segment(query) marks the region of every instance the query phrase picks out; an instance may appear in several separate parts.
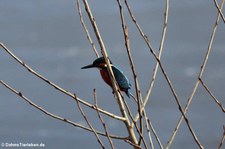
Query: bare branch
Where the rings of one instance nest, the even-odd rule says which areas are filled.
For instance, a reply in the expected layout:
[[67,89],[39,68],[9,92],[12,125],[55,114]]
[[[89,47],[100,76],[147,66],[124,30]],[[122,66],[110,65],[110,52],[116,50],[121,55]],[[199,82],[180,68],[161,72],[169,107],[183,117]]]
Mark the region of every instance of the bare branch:
[[127,1],[128,0],[125,0],[125,3],[127,7],[132,20],[136,26],[142,38],[143,38],[151,52],[152,53],[154,53],[156,55],[152,46],[147,36],[147,34],[146,36],[137,22],[133,14],[132,13]]
[[[105,149],[105,148],[97,133],[96,132],[96,131],[91,124],[83,111],[82,108],[77,100],[75,100],[77,103],[77,107],[78,105],[79,110],[81,113],[86,122],[91,129],[95,136],[97,140],[103,149]],[[76,98],[76,95],[75,96]]]
[[223,135],[219,145],[218,149],[222,149],[223,144],[225,139],[225,126],[223,126]]
[[214,98],[214,100],[218,105],[221,109],[223,113],[224,112],[225,114],[225,110],[222,104],[213,94],[202,80],[200,77],[199,79],[202,85],[212,98],[213,100]]
[[225,18],[222,11],[219,7],[218,2],[217,4],[217,0],[214,0],[215,5],[224,23],[225,23]]
[[134,80],[135,84],[135,88],[137,97],[138,104],[140,108],[140,102],[141,98],[140,98],[141,96],[140,89],[138,81],[137,74],[135,68],[135,67],[131,54],[130,46],[129,37],[128,27],[126,25],[123,13],[122,6],[120,2],[120,0],[117,0],[118,5],[119,7],[120,15],[122,26],[125,42],[125,44],[128,56],[130,62],[130,66],[132,70]]
[[130,127],[130,122],[128,118],[127,114],[125,110],[124,105],[122,101],[121,94],[120,96],[118,85],[115,80],[115,77],[112,70],[108,55],[105,48],[103,41],[100,34],[95,20],[93,16],[88,3],[87,0],[83,0],[84,6],[85,4],[85,9],[89,17],[89,19],[91,23],[95,33],[97,39],[101,48],[102,54],[107,64],[107,70],[112,84],[113,90],[116,96],[117,101],[120,108],[121,113],[122,115],[125,119],[124,123],[125,123],[127,130],[129,134],[129,136],[131,140],[134,144],[137,144],[137,139],[134,132],[133,128]]
[[[192,92],[187,102],[186,106],[184,110],[184,113],[185,115],[188,110],[189,106],[194,96],[199,84],[200,83],[199,78],[201,78],[204,72],[208,59],[209,55],[211,51],[212,44],[214,40],[215,35],[217,28],[220,16],[218,12],[217,16],[213,30],[209,43],[207,51],[205,55],[205,58],[202,65],[201,64],[201,68],[198,76],[198,80],[196,82]],[[166,146],[166,148],[169,148],[173,141],[180,126],[183,120],[183,116],[181,116],[176,127],[175,128],[173,133],[171,137]],[[221,4],[221,10],[222,10],[225,0],[223,0]]]
[[[124,103],[127,110],[128,114],[130,117],[138,133],[140,137],[139,141],[141,142],[141,140],[142,140],[146,149],[148,148],[144,137],[143,135],[144,135],[142,131],[138,128],[137,123],[135,122],[131,112],[127,103],[125,99],[122,97]],[[140,143],[137,144],[140,146]]]
[[[164,41],[166,33],[167,27],[168,18],[169,6],[169,0],[166,0],[165,12],[164,17],[164,23],[162,35],[160,46],[158,57],[160,60],[162,54]],[[149,88],[145,99],[140,111],[144,111],[145,118],[147,121],[147,116],[145,110],[145,105],[147,104],[152,88],[154,84],[154,80],[155,80],[159,64],[158,65],[158,61],[154,69],[154,72],[151,83]],[[137,28],[142,36],[145,40],[148,46],[148,47],[152,49],[152,47],[147,37],[143,32],[136,20],[133,14],[127,1],[128,0],[125,0],[125,3],[128,10],[129,14]],[[151,145],[153,145],[151,138],[150,131],[148,127],[149,124],[158,142],[160,147],[162,148],[162,145],[151,123],[147,123],[146,121],[146,128],[149,135],[149,137]],[[137,114],[134,119],[136,122],[139,117],[139,114]],[[153,146],[152,147],[153,149]]]
[[152,149],[154,149],[154,145],[152,139],[150,130],[149,125],[149,123],[147,121],[148,119],[145,109],[143,111],[143,117],[144,115],[146,129],[148,136],[150,144]]
[[[24,100],[32,106],[45,114],[53,118],[64,122],[70,124],[74,126],[88,131],[93,132],[91,129],[80,124],[74,122],[65,118],[55,115],[49,112],[33,102],[23,94],[24,93],[19,92],[10,86],[6,83],[4,81],[0,80],[0,83],[3,85],[12,92],[14,93]],[[109,136],[112,138],[117,139],[121,139],[126,140],[127,138],[128,137],[123,137],[112,135]],[[103,136],[107,136],[103,133],[98,131],[96,133]]]
[[93,90],[94,94],[94,100],[96,108],[97,113],[100,120],[102,124],[105,131],[105,133],[109,141],[111,148],[114,149],[114,145],[113,144],[112,139],[111,139],[109,134],[105,123],[99,111],[98,110],[97,98],[96,94],[96,90],[95,89]]
[[158,59],[159,65],[165,78],[168,83],[168,85],[169,85],[173,95],[174,96],[177,103],[179,109],[182,115],[182,116],[184,119],[193,137],[195,141],[199,147],[199,148],[203,149],[204,148],[203,146],[198,139],[191,125],[190,124],[188,119],[185,114],[186,114],[182,108],[180,101],[174,89],[170,80],[168,76],[164,70],[160,61]]
[[[167,0],[166,1],[166,5],[164,19],[164,24],[162,36],[160,46],[158,57],[159,60],[161,57],[161,53],[162,55],[164,41],[166,33],[168,18],[169,5],[169,1]],[[128,10],[130,16],[137,28],[141,36],[142,36],[149,48],[153,50],[153,48],[151,44],[150,43],[150,42],[147,37],[142,30],[134,16],[127,1],[128,0],[125,0],[125,3]],[[151,83],[150,82],[150,86],[147,92],[147,94],[142,107],[141,106],[141,111],[143,111],[143,108],[144,110],[146,104],[147,104],[149,96],[151,92],[152,88],[153,87],[157,72],[159,64],[158,63],[157,61],[155,68],[154,67],[154,72]],[[139,114],[136,115],[134,120],[137,121],[139,117]]]
[[[46,78],[41,75],[35,71],[21,60],[15,55],[5,46],[1,43],[0,42],[0,46],[13,58],[21,65],[28,70],[28,71],[36,76],[47,83],[48,84],[55,88],[57,90],[58,90],[64,94],[72,98],[77,100],[81,103],[95,110],[96,110],[96,107],[93,105],[83,100],[78,97],[76,97],[71,93],[70,92],[65,90],[57,85],[50,81]],[[111,117],[121,121],[125,121],[125,118],[118,116],[102,109],[98,109],[100,112]]]
[[[164,42],[166,34],[167,28],[168,19],[169,9],[169,0],[166,0],[165,8],[164,17],[164,23],[163,28],[162,35],[160,43],[159,51],[158,56],[158,57],[160,61],[161,57],[163,50]],[[147,93],[143,104],[143,109],[147,103],[149,99],[149,97],[151,93],[156,77],[159,64],[157,63],[159,62],[157,62],[154,68],[154,70],[151,82],[148,91],[147,89]]]
[[80,2],[81,1],[77,0],[77,7],[80,18],[80,21],[84,29],[87,36],[87,38],[89,42],[90,43],[93,50],[96,56],[99,57],[98,51],[97,51],[95,47],[94,42],[93,42],[88,30],[84,22],[81,10],[80,6]]
[[182,117],[184,117],[186,123],[195,141],[201,149],[202,147],[203,149],[203,147],[199,141],[190,124],[183,110],[179,99],[177,95],[169,78],[165,71],[165,69],[164,69],[160,60],[154,51],[148,39],[139,26],[136,22],[136,19],[135,21],[133,16],[132,18],[136,25],[141,35],[149,48],[150,51],[158,63],[161,70],[167,82],[174,97],[180,111],[182,115]]
[[147,122],[151,129],[159,145],[161,149],[163,149],[163,147],[159,138],[155,130],[154,129],[152,124],[149,118],[148,117]]
[[83,0],[84,5],[85,7],[86,13],[87,13],[92,26],[97,39],[101,49],[102,54],[107,64],[107,70],[112,84],[113,90],[117,98],[118,102],[121,107],[120,106],[121,112],[121,113],[127,115],[123,112],[126,112],[122,109],[124,109],[124,106],[123,106],[121,98],[119,92],[119,88],[115,80],[115,77],[112,70],[109,58],[103,41],[100,34],[99,30],[97,26],[96,21],[93,16],[91,10],[87,1],[88,0]]
[[133,143],[129,140],[123,140],[128,143],[136,149],[142,149],[140,146]]
[[[88,102],[78,97],[74,94],[60,87],[34,70],[10,51],[5,45],[0,42],[0,47],[11,57],[22,66],[21,69],[25,68],[30,73],[44,82],[58,92],[62,93],[76,101],[78,107],[80,112],[87,124],[88,125],[83,125],[52,113],[40,106],[36,104],[22,93],[13,88],[2,80],[0,80],[0,84],[12,93],[18,96],[32,107],[55,119],[71,125],[77,128],[93,133],[101,147],[105,149],[102,139],[99,135],[107,137],[109,143],[111,148],[115,149],[114,143],[112,139],[122,140],[131,145],[134,149],[145,148],[155,148],[155,143],[152,139],[154,136],[159,146],[158,148],[164,148],[154,128],[146,112],[146,106],[150,99],[159,68],[161,70],[162,74],[166,81],[172,94],[180,113],[181,113],[180,118],[169,139],[165,147],[168,149],[173,142],[182,122],[184,120],[195,142],[201,149],[204,148],[200,141],[198,139],[187,115],[191,102],[196,94],[198,87],[202,85],[204,88],[206,96],[208,93],[218,106],[215,108],[220,108],[224,114],[225,111],[223,103],[218,100],[209,88],[203,78],[209,57],[212,51],[212,45],[214,41],[220,19],[220,17],[225,24],[225,19],[223,11],[223,7],[225,0],[221,0],[221,5],[218,4],[218,0],[214,0],[214,5],[217,15],[209,41],[208,46],[204,54],[204,59],[200,67],[196,80],[193,85],[192,91],[187,100],[184,108],[181,104],[181,101],[177,94],[169,75],[167,73],[166,68],[161,58],[167,31],[169,8],[169,0],[165,0],[165,6],[162,30],[159,47],[157,52],[153,47],[145,32],[143,32],[132,11],[128,3],[128,0],[120,1],[122,0],[117,0],[124,39],[124,42],[134,81],[135,89],[135,96],[131,94],[132,97],[135,101],[135,105],[134,110],[129,106],[121,92],[118,84],[113,73],[108,54],[95,19],[87,0],[76,0],[77,4],[77,11],[82,27],[96,57],[103,56],[106,62],[108,74],[110,78],[115,100],[118,104],[120,111],[119,115],[114,114],[98,107],[96,91],[94,88],[93,93],[94,103]],[[133,22],[142,39],[143,39],[146,44],[149,51],[149,57],[153,56],[155,61],[155,65],[152,76],[150,76],[146,95],[142,97],[140,86],[135,64],[133,60],[133,55],[130,43],[128,27],[125,20],[129,18]],[[121,121],[125,125],[127,134],[125,137],[111,134],[103,118],[103,113],[108,117]],[[89,109],[95,110],[97,113],[99,120],[104,129],[100,131],[94,128],[90,120],[85,114],[84,107],[85,105]],[[225,136],[225,126],[223,126],[223,133],[221,130],[221,139],[216,144],[217,148],[221,149],[224,144]],[[124,13],[125,12],[124,7],[126,7],[130,17],[125,18]],[[92,26],[90,28],[86,23]],[[93,41],[93,37],[97,39]]]
[[[152,149],[154,149],[154,145],[152,139],[149,127],[147,120],[148,119],[147,116],[145,109],[145,107],[142,112],[145,119],[147,134],[148,132],[149,141]],[[133,124],[137,129],[136,122],[133,118],[132,116],[132,120]],[[137,99],[131,94],[133,99],[136,101]],[[141,137],[140,138],[141,140]]]
[[[135,88],[137,97],[138,110],[140,118],[139,120],[140,126],[140,133],[143,133],[142,122],[142,114],[140,108],[141,110],[141,105],[142,101],[141,96],[140,89],[137,77],[137,73],[136,72],[135,67],[131,54],[130,47],[129,36],[128,27],[126,25],[123,13],[122,6],[120,2],[120,0],[117,0],[117,1],[119,8],[120,15],[122,26],[125,42],[125,45],[127,52],[129,58],[130,64],[132,71],[135,84]],[[139,144],[140,146],[140,142],[141,138],[140,136]]]

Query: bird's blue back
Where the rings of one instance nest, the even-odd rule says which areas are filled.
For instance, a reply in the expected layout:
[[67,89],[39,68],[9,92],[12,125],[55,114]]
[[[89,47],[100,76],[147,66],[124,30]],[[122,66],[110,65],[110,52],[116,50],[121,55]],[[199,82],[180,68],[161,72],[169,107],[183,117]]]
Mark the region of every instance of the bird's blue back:
[[112,66],[112,69],[115,76],[115,78],[120,88],[125,90],[130,89],[131,85],[128,79],[123,73],[120,69],[115,66]]

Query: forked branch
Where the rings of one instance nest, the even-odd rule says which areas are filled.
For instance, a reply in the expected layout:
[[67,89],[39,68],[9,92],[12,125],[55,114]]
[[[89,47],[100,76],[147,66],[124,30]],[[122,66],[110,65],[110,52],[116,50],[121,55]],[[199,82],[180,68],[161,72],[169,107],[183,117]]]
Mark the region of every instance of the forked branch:
[[[31,101],[31,100],[22,93],[16,90],[6,83],[4,81],[0,80],[0,83],[3,85],[12,92],[17,95],[33,107],[37,109],[47,115],[53,118],[64,122],[70,124],[74,126],[88,131],[93,132],[93,130],[80,124],[74,122],[65,118],[61,117],[49,112],[40,106]],[[121,139],[126,140],[127,138],[128,137],[123,137],[112,135],[109,136],[112,138],[117,139]],[[98,134],[104,136],[106,136],[106,134],[98,131],[95,132]]]
[[[200,72],[199,72],[197,81],[196,82],[192,92],[189,98],[188,99],[186,106],[184,110],[184,114],[186,114],[186,112],[187,112],[193,98],[198,87],[200,82],[199,78],[202,78],[202,76],[204,72],[209,56],[211,52],[212,46],[212,44],[214,40],[215,35],[217,30],[218,24],[220,18],[220,14],[218,12],[217,16],[213,29],[210,40],[208,46],[208,48],[206,52],[204,60],[201,66]],[[181,124],[183,120],[183,116],[181,116],[177,124],[177,126],[176,126],[172,135],[166,146],[166,148],[169,148],[172,143]],[[222,10],[225,0],[222,0],[221,6],[221,10]]]
[[[15,55],[2,43],[0,43],[0,46],[14,59],[22,66],[25,68],[31,73],[45,82],[53,87],[57,90],[58,90],[64,94],[72,98],[77,100],[81,103],[92,109],[96,110],[96,107],[93,105],[89,103],[78,97],[75,97],[74,94],[73,94],[57,85],[46,78],[44,77],[40,74],[35,71],[29,66],[24,62],[21,60]],[[105,113],[104,114],[121,121],[125,121],[125,118],[118,116],[102,109],[98,109],[101,113]]]

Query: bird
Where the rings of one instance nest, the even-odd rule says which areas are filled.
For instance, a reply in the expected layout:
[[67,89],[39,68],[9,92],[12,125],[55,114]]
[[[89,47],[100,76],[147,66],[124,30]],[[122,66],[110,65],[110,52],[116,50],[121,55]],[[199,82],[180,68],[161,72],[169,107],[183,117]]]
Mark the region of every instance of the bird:
[[[112,64],[111,60],[110,63],[112,68],[113,74],[114,72],[115,79],[121,91],[125,92],[128,97],[130,98],[131,94],[130,89],[131,91],[131,85],[128,79],[120,69]],[[107,84],[113,89],[110,77],[109,76],[107,69],[107,65],[105,60],[104,57],[100,57],[95,60],[94,60],[92,64],[82,67],[81,69],[95,68],[99,69],[101,76],[105,83]]]

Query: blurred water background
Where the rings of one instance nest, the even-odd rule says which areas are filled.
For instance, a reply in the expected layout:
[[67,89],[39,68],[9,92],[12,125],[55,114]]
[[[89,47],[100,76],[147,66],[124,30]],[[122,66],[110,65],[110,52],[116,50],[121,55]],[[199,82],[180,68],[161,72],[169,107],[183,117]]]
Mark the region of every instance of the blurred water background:
[[[104,84],[97,70],[80,70],[81,67],[90,63],[94,60],[95,56],[87,40],[80,22],[75,0],[22,0],[18,1],[10,0],[0,0],[0,40],[20,58],[38,72],[61,87],[77,94],[77,96],[93,104],[93,88],[96,88],[99,106],[119,115],[119,110],[109,87]],[[185,106],[195,84],[199,70],[204,58],[216,18],[217,11],[212,0],[194,0],[185,1],[174,0],[170,2],[168,27],[162,59],[163,64],[175,88],[183,106]],[[44,143],[46,149],[74,148],[100,148],[93,134],[76,128],[60,121],[51,118],[32,107],[4,87],[0,84],[0,142],[17,143]],[[78,110],[75,102],[70,98],[62,94],[33,75],[17,63],[1,48],[0,53],[0,79],[8,83],[44,108],[53,113],[85,125],[85,123]],[[100,0],[89,2],[112,62],[121,68],[128,77],[133,85],[132,92],[135,92],[133,79],[125,49],[118,8],[116,1],[109,1]],[[223,133],[222,127],[225,123],[224,115],[200,84],[194,97],[187,116],[199,139],[207,148],[217,148]],[[146,109],[159,137],[165,146],[181,115],[174,98],[160,70]],[[225,26],[220,20],[218,29],[203,79],[219,100],[225,105],[225,68]],[[154,48],[158,51],[162,30],[165,4],[163,0],[157,0],[145,1],[129,1],[138,22],[148,36]],[[143,96],[145,96],[152,76],[155,61],[129,17],[126,10],[125,15],[130,33],[131,50],[136,67]],[[185,149],[198,148],[191,135],[184,121],[171,147],[177,149],[181,148]],[[126,136],[124,125],[118,121],[104,116],[105,121],[111,133]],[[87,108],[83,107],[88,117],[98,129],[103,130],[95,113]],[[121,141],[115,140],[115,148],[130,148],[130,146]],[[105,145],[109,147],[108,140],[102,138]],[[130,106],[136,111],[133,101],[130,101]]]

